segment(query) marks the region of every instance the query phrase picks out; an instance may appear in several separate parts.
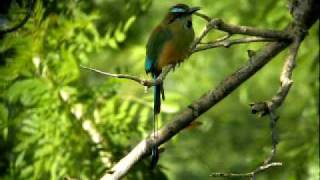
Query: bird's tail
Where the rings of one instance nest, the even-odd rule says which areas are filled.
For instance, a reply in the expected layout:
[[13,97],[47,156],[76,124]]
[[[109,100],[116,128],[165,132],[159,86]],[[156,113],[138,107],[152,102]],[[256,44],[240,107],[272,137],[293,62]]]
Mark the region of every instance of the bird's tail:
[[[163,85],[162,83],[158,85],[155,85],[154,90],[154,106],[153,123],[153,133],[154,139],[155,139],[157,135],[156,134],[157,128],[158,130],[157,123],[157,116],[160,112],[161,106],[161,94],[165,94],[163,92]],[[155,168],[159,158],[159,154],[157,145],[155,145],[152,147],[151,158],[151,169],[153,169]],[[158,78],[157,77],[155,74],[154,79]]]
[[154,114],[156,115],[160,113],[161,103],[161,91],[162,87],[161,89],[162,84],[158,84],[160,85],[156,85],[154,88]]

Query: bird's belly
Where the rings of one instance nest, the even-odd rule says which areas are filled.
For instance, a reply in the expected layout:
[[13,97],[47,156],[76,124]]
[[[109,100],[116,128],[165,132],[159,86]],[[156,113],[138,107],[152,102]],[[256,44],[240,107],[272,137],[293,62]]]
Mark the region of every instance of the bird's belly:
[[158,71],[161,71],[162,68],[170,64],[172,64],[174,65],[183,61],[185,58],[187,54],[188,50],[188,48],[186,49],[179,49],[179,50],[171,43],[167,43],[164,47],[160,56],[159,57],[157,67]]

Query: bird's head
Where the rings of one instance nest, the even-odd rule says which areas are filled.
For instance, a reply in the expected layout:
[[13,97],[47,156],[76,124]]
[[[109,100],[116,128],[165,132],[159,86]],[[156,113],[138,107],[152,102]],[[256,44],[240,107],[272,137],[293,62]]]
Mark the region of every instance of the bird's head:
[[188,29],[192,29],[192,19],[191,17],[193,13],[194,13],[201,9],[198,7],[189,7],[188,5],[184,4],[176,4],[170,8],[164,20],[165,24],[171,25],[177,27],[178,27],[182,26],[187,28]]
[[198,7],[189,7],[188,5],[184,4],[177,4],[173,6],[169,9],[169,14],[176,16],[189,16],[196,12],[197,11],[201,9]]

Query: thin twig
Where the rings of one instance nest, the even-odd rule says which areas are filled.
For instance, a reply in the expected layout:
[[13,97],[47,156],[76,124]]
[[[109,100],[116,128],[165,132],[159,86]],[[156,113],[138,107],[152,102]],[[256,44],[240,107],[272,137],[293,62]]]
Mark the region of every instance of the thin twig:
[[233,34],[229,33],[228,34],[220,38],[216,39],[213,43],[215,43],[219,42],[224,41],[230,38],[232,35]]
[[[255,27],[243,26],[233,25],[225,23],[223,20],[210,18],[210,17],[203,14],[197,12],[196,15],[204,19],[208,22],[205,27],[200,34],[200,35],[192,44],[190,50],[190,55],[195,52],[218,47],[226,47],[231,46],[227,44],[233,40],[227,41],[233,34],[240,34],[252,36],[258,36],[251,39],[248,39],[248,42],[246,42],[246,39],[236,41],[231,44],[238,44],[251,42],[263,42],[267,41],[267,42],[279,40],[291,40],[292,38],[290,34],[284,31],[280,31],[254,28]],[[209,45],[198,47],[197,46],[202,43],[202,41],[213,28],[219,30],[229,33],[221,39],[218,39]],[[225,43],[222,42],[225,41]]]
[[271,38],[255,37],[245,37],[247,38],[233,39],[226,39],[218,41],[210,42],[212,43],[207,43],[203,45],[199,45],[193,52],[195,52],[193,53],[205,50],[219,47],[223,47],[228,48],[232,46],[232,45],[248,43],[255,42],[273,42],[278,40],[276,39]]
[[283,69],[280,78],[281,85],[276,95],[270,100],[272,101],[267,102],[268,107],[269,111],[273,111],[280,106],[284,101],[293,83],[293,80],[291,79],[293,71],[296,65],[296,59],[299,48],[301,44],[301,42],[300,38],[299,38],[295,40],[291,48],[290,49],[290,53],[283,67]]
[[[297,55],[302,39],[300,38],[306,35],[304,33],[296,36],[296,37],[291,48],[290,49],[290,53],[284,65],[280,78],[281,85],[277,93],[270,101],[255,103],[251,104],[252,110],[252,112],[256,113],[259,112],[261,116],[266,115],[264,114],[269,114],[270,120],[271,137],[272,145],[271,152],[269,156],[265,159],[263,165],[261,166],[266,166],[271,163],[274,158],[276,154],[277,147],[278,141],[276,128],[276,124],[279,117],[275,114],[275,110],[283,103],[291,87],[293,82],[291,79],[292,73],[294,69]],[[258,171],[262,168],[260,166],[254,171]],[[254,179],[256,174],[252,173],[252,179]]]
[[271,112],[275,112],[276,109],[281,106],[285,99],[293,83],[291,79],[292,74],[295,67],[297,54],[302,40],[301,37],[305,35],[298,35],[299,38],[296,38],[293,43],[291,48],[290,49],[290,53],[287,58],[282,70],[282,72],[280,78],[281,85],[278,90],[278,91],[274,97],[272,97],[272,99],[268,101],[252,103],[250,105],[253,113],[259,113],[261,117],[262,116],[263,116],[270,113]]
[[[299,47],[301,43],[301,40],[295,40],[291,49],[290,48],[290,53],[283,68],[283,70],[280,79],[281,83],[281,87],[280,87],[278,92],[270,101],[259,103],[251,104],[252,108],[252,112],[257,113],[255,112],[260,112],[261,116],[269,113],[270,121],[271,137],[272,145],[271,152],[268,157],[264,160],[263,165],[258,167],[255,171],[248,173],[238,174],[232,173],[226,174],[222,177],[250,177],[251,179],[255,179],[255,175],[259,172],[268,168],[263,167],[272,167],[268,165],[270,165],[276,154],[277,147],[278,141],[276,128],[276,124],[278,119],[277,115],[275,114],[275,110],[282,104],[286,97],[289,91],[292,84],[291,76],[294,68],[297,54]],[[276,165],[280,166],[282,165],[279,161]],[[220,176],[215,176],[216,178]],[[216,173],[216,175],[220,173]]]
[[211,28],[210,23],[208,23],[204,28],[200,34],[200,36],[194,40],[194,41],[191,46],[190,51],[191,52],[190,55],[191,55],[199,43],[201,43],[201,42],[206,35],[212,30],[212,26]]
[[271,137],[272,146],[270,155],[265,159],[263,165],[265,165],[271,162],[276,154],[276,150],[278,142],[277,134],[276,125],[278,118],[274,113],[275,112],[271,112],[269,113],[270,121]]
[[217,18],[215,19],[208,16],[204,14],[198,12],[194,14],[204,19],[208,22],[208,27],[209,31],[212,29],[217,29],[226,32],[230,34],[240,34],[252,36],[256,36],[268,38],[275,38],[285,40],[290,40],[294,38],[290,35],[290,34],[283,31],[279,31],[267,29],[259,29],[254,27],[233,25],[226,23],[222,20]]
[[278,142],[277,137],[276,124],[278,117],[272,112],[269,113],[270,117],[270,123],[271,135],[272,145],[271,152],[263,162],[262,165],[258,166],[255,170],[248,173],[219,173],[221,172],[215,173],[213,173],[209,176],[216,177],[248,177],[253,180],[254,180],[257,174],[268,169],[269,168],[276,166],[282,166],[282,163],[280,162],[272,162],[273,159],[276,153],[276,150]]
[[208,23],[210,28],[216,29],[232,34],[240,34],[252,36],[257,36],[267,38],[274,38],[282,40],[291,40],[292,38],[290,34],[285,32],[286,31],[279,31],[267,29],[262,29],[246,26],[233,25],[231,24],[226,23],[221,19],[213,19]]
[[211,42],[199,42],[199,45],[205,45],[212,44],[224,41],[231,38],[232,36],[232,34],[229,34],[228,32],[228,34],[219,38],[218,38],[215,40]]
[[282,163],[280,162],[272,162],[274,163],[270,163],[265,165],[260,166],[256,169],[253,171],[246,173],[213,173],[208,176],[215,177],[247,177],[252,178],[256,176],[258,174],[272,167],[277,167],[282,166]]
[[162,72],[158,77],[157,79],[153,80],[146,80],[139,78],[139,77],[126,74],[116,74],[102,71],[94,68],[88,67],[81,65],[80,66],[81,68],[89,70],[106,76],[123,79],[126,79],[134,81],[144,86],[149,87],[161,84],[164,80],[169,72],[173,69],[174,66],[173,65],[169,65],[164,68]]
[[196,15],[202,18],[208,22],[210,22],[212,18],[206,15],[199,12],[197,12],[193,14]]

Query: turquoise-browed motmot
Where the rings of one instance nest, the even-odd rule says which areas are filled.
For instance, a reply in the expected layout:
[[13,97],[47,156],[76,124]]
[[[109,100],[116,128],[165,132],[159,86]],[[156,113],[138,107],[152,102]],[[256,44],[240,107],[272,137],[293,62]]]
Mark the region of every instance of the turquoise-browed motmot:
[[[149,39],[147,44],[145,66],[146,73],[151,73],[155,80],[162,72],[162,68],[170,64],[174,65],[183,61],[188,55],[190,46],[194,39],[195,34],[193,29],[192,22],[192,14],[200,9],[197,7],[192,8],[184,4],[177,4],[169,9],[169,11],[165,17],[162,21],[153,31]],[[161,101],[161,93],[164,100],[164,96],[163,83],[154,87],[154,115],[153,119],[154,131],[154,137],[156,130],[156,116],[160,113]],[[151,157],[152,157],[151,168],[154,168],[156,165],[159,157],[158,153],[158,149],[156,145],[152,148]]]

